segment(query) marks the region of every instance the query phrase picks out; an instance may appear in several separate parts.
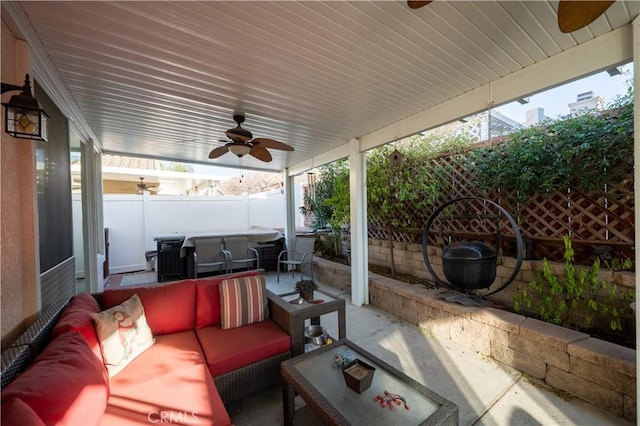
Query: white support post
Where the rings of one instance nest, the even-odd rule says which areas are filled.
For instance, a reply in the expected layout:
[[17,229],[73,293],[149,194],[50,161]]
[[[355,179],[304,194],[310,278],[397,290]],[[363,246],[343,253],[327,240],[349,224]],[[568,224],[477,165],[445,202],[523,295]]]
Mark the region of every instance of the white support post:
[[[640,107],[640,93],[638,89],[640,86],[640,16],[635,18],[632,24],[633,29],[632,33],[633,43],[634,79],[634,161],[635,166],[634,171],[634,195],[636,200],[640,199]],[[635,236],[635,246],[638,247],[640,243],[640,233],[638,232],[637,225],[640,221],[640,210],[636,207],[634,215],[634,221],[636,225]],[[638,273],[636,273],[635,280],[635,298],[634,302],[637,304],[640,297],[640,281]],[[635,264],[640,265],[640,251],[635,249]],[[640,329],[636,326],[636,348],[640,339]],[[636,304],[635,316],[636,320],[637,325],[640,319],[640,313]],[[636,380],[636,396],[640,394],[640,381]],[[636,365],[640,365],[640,352],[636,351]],[[640,410],[637,406],[636,411],[636,418],[640,418]]]
[[153,209],[151,205],[153,202],[149,191],[143,190],[141,195],[142,203],[142,224],[138,225],[144,230],[143,234],[144,244],[145,251],[150,250],[155,250],[156,243],[153,238],[154,236],[151,227],[152,220],[151,219],[151,213]]
[[282,177],[284,185],[285,197],[285,235],[287,247],[288,248],[292,247],[296,233],[295,199],[294,176],[289,176],[287,168],[282,173]]
[[351,275],[352,303],[356,306],[361,306],[369,303],[368,276],[368,258],[367,219],[366,162],[365,153],[361,151],[359,139],[351,139],[349,143],[350,179],[350,212],[351,234]]
[[102,196],[101,155],[96,150],[93,140],[83,143],[82,160],[82,191],[83,229],[85,269],[85,280],[88,284],[87,288],[91,292],[99,292],[103,291],[102,262],[104,258],[104,242],[102,220]]

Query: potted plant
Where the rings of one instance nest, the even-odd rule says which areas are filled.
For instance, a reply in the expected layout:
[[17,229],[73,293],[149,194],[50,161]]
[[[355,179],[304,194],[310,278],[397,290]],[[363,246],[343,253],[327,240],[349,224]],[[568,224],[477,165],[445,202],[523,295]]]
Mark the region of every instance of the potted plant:
[[296,283],[295,287],[295,291],[299,292],[301,298],[305,300],[312,300],[314,296],[314,292],[318,287],[316,283],[312,280],[301,280]]

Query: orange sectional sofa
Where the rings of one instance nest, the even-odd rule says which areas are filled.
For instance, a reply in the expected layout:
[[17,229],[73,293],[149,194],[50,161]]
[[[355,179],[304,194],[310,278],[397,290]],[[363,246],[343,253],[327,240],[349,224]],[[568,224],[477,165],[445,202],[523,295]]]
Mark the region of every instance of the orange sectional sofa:
[[[280,376],[280,363],[290,357],[291,337],[269,319],[230,329],[221,328],[221,308],[220,283],[226,278],[240,278],[258,275],[262,271],[249,271],[244,273],[180,281],[163,285],[109,290],[97,295],[81,294],[72,299],[54,326],[50,341],[42,352],[23,373],[2,390],[2,426],[67,424],[72,425],[119,425],[161,423],[204,425],[230,425],[231,421],[224,405],[247,396],[252,393],[277,383]],[[155,339],[154,344],[132,360],[122,371],[110,377],[104,363],[101,348],[91,315],[117,305],[130,298],[133,294],[137,294],[142,304],[148,325]],[[270,308],[273,295],[268,292]]]

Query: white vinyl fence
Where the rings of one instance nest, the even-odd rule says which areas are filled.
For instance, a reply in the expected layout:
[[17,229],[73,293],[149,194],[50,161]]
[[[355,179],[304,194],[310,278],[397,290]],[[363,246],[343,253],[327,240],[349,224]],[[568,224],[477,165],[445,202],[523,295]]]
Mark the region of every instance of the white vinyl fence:
[[[144,270],[146,265],[145,251],[156,250],[154,236],[175,233],[192,233],[222,230],[237,230],[258,227],[283,229],[285,222],[285,196],[279,189],[249,196],[194,197],[152,195],[104,195],[104,226],[109,229],[109,269],[111,274]],[[84,277],[84,256],[82,242],[82,211],[80,194],[74,194],[73,199],[74,227],[74,250],[76,258],[76,273],[78,277]],[[295,187],[296,213],[302,202],[302,187]],[[304,217],[296,214],[296,226],[302,228]]]

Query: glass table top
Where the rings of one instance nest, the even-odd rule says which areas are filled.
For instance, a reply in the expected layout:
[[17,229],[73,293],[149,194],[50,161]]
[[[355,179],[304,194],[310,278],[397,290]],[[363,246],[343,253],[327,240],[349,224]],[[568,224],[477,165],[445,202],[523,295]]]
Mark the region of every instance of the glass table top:
[[287,302],[290,302],[291,307],[299,310],[304,309],[308,307],[320,305],[338,300],[334,297],[325,293],[316,290],[314,293],[314,297],[312,300],[317,303],[311,303],[304,301],[300,304],[291,302],[299,299],[298,293],[292,294],[288,294],[280,297]]
[[[342,345],[330,350],[302,360],[295,364],[296,371],[308,381],[353,425],[390,425],[394,424],[411,425],[419,425],[439,409],[440,405],[421,392],[420,387],[411,384],[390,373],[374,361],[346,346]],[[336,353],[359,359],[376,368],[370,388],[359,394],[347,387],[341,368],[337,367],[334,362]],[[393,410],[382,406],[374,399],[378,395],[384,395],[385,389],[389,392],[401,395],[406,400],[409,410],[405,410],[403,405],[394,405]]]

